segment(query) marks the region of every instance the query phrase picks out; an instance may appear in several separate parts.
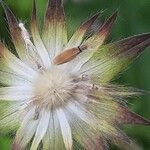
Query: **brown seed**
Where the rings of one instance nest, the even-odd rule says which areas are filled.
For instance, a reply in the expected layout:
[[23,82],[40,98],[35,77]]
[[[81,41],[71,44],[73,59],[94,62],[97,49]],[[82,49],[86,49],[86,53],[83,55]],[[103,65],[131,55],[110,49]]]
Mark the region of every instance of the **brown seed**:
[[56,56],[53,61],[55,65],[56,64],[59,65],[70,61],[75,58],[78,54],[82,52],[82,50],[87,49],[84,47],[78,47],[74,48],[68,49],[61,53]]

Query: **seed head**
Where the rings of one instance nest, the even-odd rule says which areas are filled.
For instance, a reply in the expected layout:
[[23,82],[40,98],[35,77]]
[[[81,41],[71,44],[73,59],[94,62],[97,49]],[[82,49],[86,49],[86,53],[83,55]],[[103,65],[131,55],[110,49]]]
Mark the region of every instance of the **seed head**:
[[146,33],[127,38],[113,43],[104,44],[117,17],[117,11],[104,22],[105,23],[87,37],[87,33],[97,20],[100,14],[96,14],[82,24],[69,40],[67,34],[63,5],[61,0],[48,0],[48,3],[43,26],[42,32],[39,31],[36,11],[35,0],[33,0],[33,7],[31,23],[31,33],[26,29],[25,25],[17,20],[12,12],[3,1],[0,1],[4,9],[6,16],[12,40],[17,53],[18,57],[9,51],[7,47],[4,43],[0,42],[0,81],[3,85],[0,89],[0,132],[9,132],[16,131],[15,139],[12,145],[12,150],[23,150],[28,148],[31,150],[41,149],[46,150],[80,149],[84,148],[88,150],[107,150],[109,141],[119,146],[123,146],[128,149],[136,149],[138,148],[123,131],[119,129],[119,124],[139,124],[150,125],[150,121],[145,119],[128,109],[125,104],[126,98],[140,94],[141,90],[136,90],[130,87],[126,87],[112,84],[111,80],[139,55],[144,49],[150,45],[150,33]]

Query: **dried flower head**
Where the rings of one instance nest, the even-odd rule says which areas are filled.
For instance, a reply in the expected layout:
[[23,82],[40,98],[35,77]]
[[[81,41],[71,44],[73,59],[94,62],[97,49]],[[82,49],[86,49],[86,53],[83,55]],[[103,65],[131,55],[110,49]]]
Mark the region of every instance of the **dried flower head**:
[[31,33],[29,33],[22,22],[19,23],[9,8],[2,1],[1,3],[5,11],[13,43],[17,52],[17,56],[10,52],[4,43],[0,42],[0,81],[3,85],[0,89],[0,132],[8,132],[17,130],[15,138],[12,147],[13,150],[22,150],[28,148],[31,150],[35,150],[39,148],[45,150],[61,150],[65,149],[69,150],[74,149],[105,150],[108,148],[108,142],[112,142],[119,146],[124,146],[128,149],[137,149],[136,145],[132,142],[128,136],[119,129],[119,124],[139,124],[150,125],[149,121],[129,110],[122,101],[126,98],[140,93],[140,91],[127,87],[115,85],[110,83],[111,80],[140,54],[144,49],[150,45],[150,33],[143,34],[124,39],[113,43],[103,44],[110,32],[113,24],[117,16],[117,11],[94,33],[88,37],[84,36],[97,19],[100,13],[98,13],[82,24],[68,41],[67,36],[67,32],[66,28],[63,8],[61,0],[49,0],[42,32],[39,31],[36,12],[35,0],[34,0],[31,24]]

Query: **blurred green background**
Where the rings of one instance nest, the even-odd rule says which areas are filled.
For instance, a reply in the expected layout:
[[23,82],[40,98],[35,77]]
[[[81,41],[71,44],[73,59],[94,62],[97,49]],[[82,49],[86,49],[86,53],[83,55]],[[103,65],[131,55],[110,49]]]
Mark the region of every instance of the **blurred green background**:
[[[78,25],[79,25],[90,16],[96,12],[102,10],[104,11],[101,19],[102,21],[117,9],[119,10],[118,18],[115,24],[110,37],[110,41],[115,41],[125,37],[133,35],[150,31],[150,0],[65,0],[65,10],[66,12],[68,29],[71,35]],[[150,90],[150,48],[147,49],[133,64],[129,66],[128,70],[124,71],[116,80],[117,83],[128,85],[142,89],[146,90]],[[132,139],[133,139],[145,150],[150,150],[150,128],[145,126],[131,126],[127,125],[124,129]],[[27,25],[29,25],[31,12],[32,8],[32,0],[4,0],[13,11],[16,15],[18,19],[23,21]],[[129,101],[129,107],[133,110],[146,118],[150,118],[150,95],[146,94],[140,98],[133,99]],[[0,39],[4,40],[7,44],[11,41],[8,33],[8,29],[6,24],[6,20],[4,16],[4,12],[0,6]],[[13,140],[9,137],[5,136],[0,138],[0,150],[9,150],[11,141]],[[42,20],[46,6],[47,0],[37,0],[37,4],[39,16],[39,20]]]

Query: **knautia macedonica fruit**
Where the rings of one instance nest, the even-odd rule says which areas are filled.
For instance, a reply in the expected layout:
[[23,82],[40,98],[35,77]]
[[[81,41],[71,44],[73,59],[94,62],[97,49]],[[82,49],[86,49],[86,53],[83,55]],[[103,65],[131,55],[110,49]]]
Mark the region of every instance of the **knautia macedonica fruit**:
[[67,38],[67,32],[65,24],[64,12],[61,0],[49,0],[42,31],[39,30],[37,19],[35,1],[33,3],[33,10],[31,22],[30,34],[24,24],[16,19],[14,15],[4,2],[1,2],[5,12],[14,46],[17,52],[17,56],[10,52],[4,43],[0,41],[0,81],[2,85],[0,88],[0,133],[6,133],[16,131],[14,140],[11,149],[16,150],[30,149],[31,150],[41,149],[46,150],[82,149],[95,150],[104,150],[108,149],[108,143],[110,142],[126,149],[139,149],[122,130],[119,129],[120,124],[139,124],[150,125],[150,121],[145,119],[131,111],[127,107],[122,101],[125,99],[134,95],[138,95],[141,91],[126,87],[112,84],[111,80],[138,56],[142,53],[144,49],[150,45],[150,33],[147,33],[131,37],[113,43],[103,44],[110,32],[113,24],[117,16],[117,11],[94,33],[87,37],[86,34],[89,29],[99,17],[99,13],[96,14],[80,26],[70,39]]

